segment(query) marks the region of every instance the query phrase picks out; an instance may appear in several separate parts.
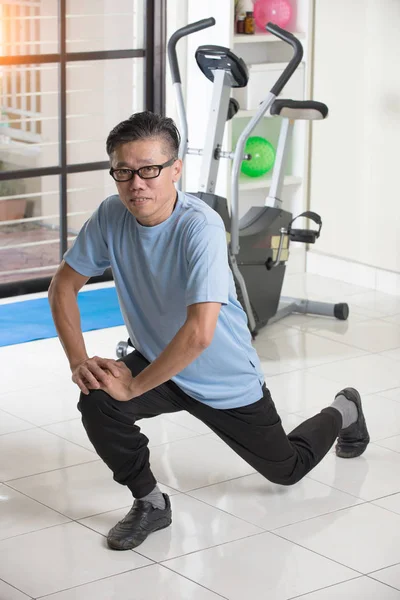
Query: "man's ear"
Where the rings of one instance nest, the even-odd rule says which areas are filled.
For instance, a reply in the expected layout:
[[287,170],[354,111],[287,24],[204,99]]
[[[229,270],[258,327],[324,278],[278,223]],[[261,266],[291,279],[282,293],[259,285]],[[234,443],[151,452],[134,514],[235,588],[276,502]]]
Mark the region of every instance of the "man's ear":
[[180,178],[182,173],[183,164],[181,159],[177,159],[173,165],[172,170],[172,176],[174,184],[177,180],[178,182]]

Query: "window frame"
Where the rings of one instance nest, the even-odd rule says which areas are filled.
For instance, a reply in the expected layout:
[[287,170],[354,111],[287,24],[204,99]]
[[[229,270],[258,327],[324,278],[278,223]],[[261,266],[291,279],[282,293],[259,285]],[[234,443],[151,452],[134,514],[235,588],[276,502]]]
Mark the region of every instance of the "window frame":
[[[67,163],[67,65],[74,61],[113,60],[132,58],[142,58],[144,62],[144,105],[146,109],[165,115],[165,55],[166,33],[166,0],[145,0],[144,25],[144,48],[118,50],[67,52],[66,48],[67,40],[66,0],[58,0],[58,21],[59,53],[4,56],[0,56],[0,66],[31,65],[54,63],[59,64],[59,87],[58,91],[59,125],[59,138],[58,142],[59,164],[55,166],[22,169],[0,172],[0,181],[5,181],[53,175],[59,175],[59,218],[60,262],[68,247],[67,200],[67,178],[69,174],[109,169],[108,161],[76,163]],[[0,285],[0,298],[10,296],[47,290],[51,277],[17,281]],[[94,278],[93,281],[113,278],[109,270],[102,278]]]

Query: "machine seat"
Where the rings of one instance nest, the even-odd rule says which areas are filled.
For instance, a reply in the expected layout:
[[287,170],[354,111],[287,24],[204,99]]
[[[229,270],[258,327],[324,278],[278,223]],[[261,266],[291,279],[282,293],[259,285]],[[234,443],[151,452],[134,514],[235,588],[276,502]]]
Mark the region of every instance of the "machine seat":
[[214,72],[217,70],[223,70],[227,72],[231,75],[231,87],[246,87],[249,78],[248,69],[243,59],[234,54],[229,48],[213,45],[202,45],[196,51],[195,56],[198,66],[203,73],[209,80],[214,81]]
[[305,101],[296,101],[288,99],[278,99],[280,100],[275,100],[271,106],[270,111],[271,115],[275,115],[294,120],[320,120],[325,119],[328,115],[328,107],[323,103],[311,100]]

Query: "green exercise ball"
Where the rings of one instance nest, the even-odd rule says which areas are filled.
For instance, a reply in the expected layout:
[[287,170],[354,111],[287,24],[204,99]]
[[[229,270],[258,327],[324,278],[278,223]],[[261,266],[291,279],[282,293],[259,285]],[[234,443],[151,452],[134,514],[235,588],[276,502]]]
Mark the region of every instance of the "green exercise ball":
[[245,154],[251,154],[251,160],[242,160],[241,172],[251,177],[258,177],[266,173],[272,169],[275,159],[275,150],[271,143],[265,138],[258,136],[248,137],[245,148]]

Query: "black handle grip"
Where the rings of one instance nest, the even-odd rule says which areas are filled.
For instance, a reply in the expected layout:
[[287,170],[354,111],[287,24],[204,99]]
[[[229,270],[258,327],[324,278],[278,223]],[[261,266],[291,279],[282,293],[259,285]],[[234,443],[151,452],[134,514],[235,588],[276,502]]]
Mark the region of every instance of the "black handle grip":
[[170,69],[173,83],[180,83],[181,81],[178,60],[176,50],[176,44],[181,38],[188,35],[212,26],[216,24],[215,18],[211,17],[186,25],[173,33],[168,42],[168,56],[170,65]]
[[281,75],[270,91],[272,93],[276,96],[278,96],[297,68],[301,62],[303,55],[303,48],[301,42],[291,33],[283,29],[271,22],[268,22],[266,26],[266,30],[292,46],[294,51],[294,55]]

